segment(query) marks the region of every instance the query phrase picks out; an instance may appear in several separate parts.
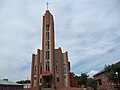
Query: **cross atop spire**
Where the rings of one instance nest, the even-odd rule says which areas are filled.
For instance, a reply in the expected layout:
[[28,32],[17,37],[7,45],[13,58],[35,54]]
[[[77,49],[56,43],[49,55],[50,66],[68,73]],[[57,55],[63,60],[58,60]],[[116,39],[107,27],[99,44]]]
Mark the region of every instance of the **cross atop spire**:
[[47,3],[47,11],[48,9],[48,5],[49,3],[47,1],[46,5]]

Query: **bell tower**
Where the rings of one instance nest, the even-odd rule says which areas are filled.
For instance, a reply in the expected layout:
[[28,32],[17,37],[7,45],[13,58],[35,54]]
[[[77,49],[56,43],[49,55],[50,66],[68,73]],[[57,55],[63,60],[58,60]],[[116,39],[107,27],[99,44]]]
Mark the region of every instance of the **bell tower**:
[[[73,85],[69,82],[73,82],[75,84],[74,78],[74,74],[70,72],[70,62],[68,60],[68,53],[67,51],[63,53],[62,50],[62,48],[60,47],[56,49],[55,50],[54,35],[54,23],[53,16],[48,9],[48,2],[47,5],[47,9],[44,14],[42,20],[42,47],[41,51],[40,49],[37,50],[37,54],[32,54],[32,60],[31,77],[31,88],[48,88],[52,88],[52,90],[58,90],[55,88],[61,88],[61,90],[65,87],[66,88],[68,88]],[[70,80],[70,76],[72,77]],[[37,90],[39,89],[35,89]]]
[[51,84],[47,87],[51,87],[52,83],[54,83],[54,78],[51,78],[55,76],[55,71],[53,65],[54,67],[54,23],[52,14],[48,11],[50,10],[46,10],[46,12],[44,16],[43,17],[42,33],[42,68],[43,66],[42,70],[43,82],[45,82],[44,84],[50,83]]

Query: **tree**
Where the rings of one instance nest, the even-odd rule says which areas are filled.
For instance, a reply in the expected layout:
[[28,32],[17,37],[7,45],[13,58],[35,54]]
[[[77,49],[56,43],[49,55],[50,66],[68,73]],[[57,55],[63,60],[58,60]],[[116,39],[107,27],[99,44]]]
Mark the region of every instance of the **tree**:
[[117,63],[110,66],[108,66],[110,67],[106,69],[107,73],[106,71],[106,75],[108,79],[108,81],[116,84],[120,84],[120,62]]
[[95,89],[96,90],[97,86],[97,82],[92,78],[87,78],[87,87],[91,87]]
[[21,80],[16,82],[16,83],[22,84],[26,84],[32,82],[29,80]]
[[74,77],[77,82],[78,83],[76,84],[81,86],[81,77],[76,75],[74,76],[76,77]]
[[87,84],[87,79],[88,75],[85,73],[81,73],[81,76],[75,76],[75,80],[77,80],[78,85],[82,86],[83,84],[85,88]]
[[77,79],[77,84],[80,86],[84,85],[84,87],[91,87],[95,89],[93,90],[96,90],[97,86],[97,82],[92,78],[88,78],[88,75],[85,73],[81,73],[81,75],[79,76],[76,75],[75,78],[76,81]]

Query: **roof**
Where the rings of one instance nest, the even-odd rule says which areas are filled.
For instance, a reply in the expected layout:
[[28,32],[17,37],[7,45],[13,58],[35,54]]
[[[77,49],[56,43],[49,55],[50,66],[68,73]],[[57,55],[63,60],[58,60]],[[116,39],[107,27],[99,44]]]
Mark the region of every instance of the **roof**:
[[[93,76],[94,77],[101,74],[106,72],[108,69],[104,69],[102,70]],[[114,64],[111,65],[113,65],[120,64],[120,61]],[[113,68],[111,66],[108,68]]]
[[22,84],[17,84],[17,83],[5,80],[0,80],[0,85],[13,85],[18,86]]
[[94,77],[103,73],[107,71],[104,69],[102,70],[93,76]]

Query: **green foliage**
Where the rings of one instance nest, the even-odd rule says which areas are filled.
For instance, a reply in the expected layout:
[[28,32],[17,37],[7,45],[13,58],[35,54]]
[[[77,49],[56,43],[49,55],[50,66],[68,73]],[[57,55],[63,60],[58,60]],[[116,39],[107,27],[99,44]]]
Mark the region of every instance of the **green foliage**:
[[15,82],[21,84],[26,84],[32,82],[29,80],[22,80],[20,81]]
[[97,82],[92,78],[88,78],[88,75],[85,73],[81,73],[81,75],[79,76],[76,75],[75,78],[76,81],[77,79],[77,84],[80,86],[84,85],[84,87],[91,87],[95,89],[96,90],[97,86]]
[[97,88],[97,82],[92,78],[87,78],[87,87],[91,87],[95,89],[96,90]]
[[107,68],[106,76],[108,77],[108,81],[111,82],[112,82],[116,84],[120,83],[120,63],[115,63],[117,64],[114,64],[110,66],[108,67],[110,68]]
[[81,76],[75,76],[75,80],[77,80],[78,85],[82,86],[83,84],[86,88],[87,83],[87,79],[88,75],[86,73],[82,73]]

